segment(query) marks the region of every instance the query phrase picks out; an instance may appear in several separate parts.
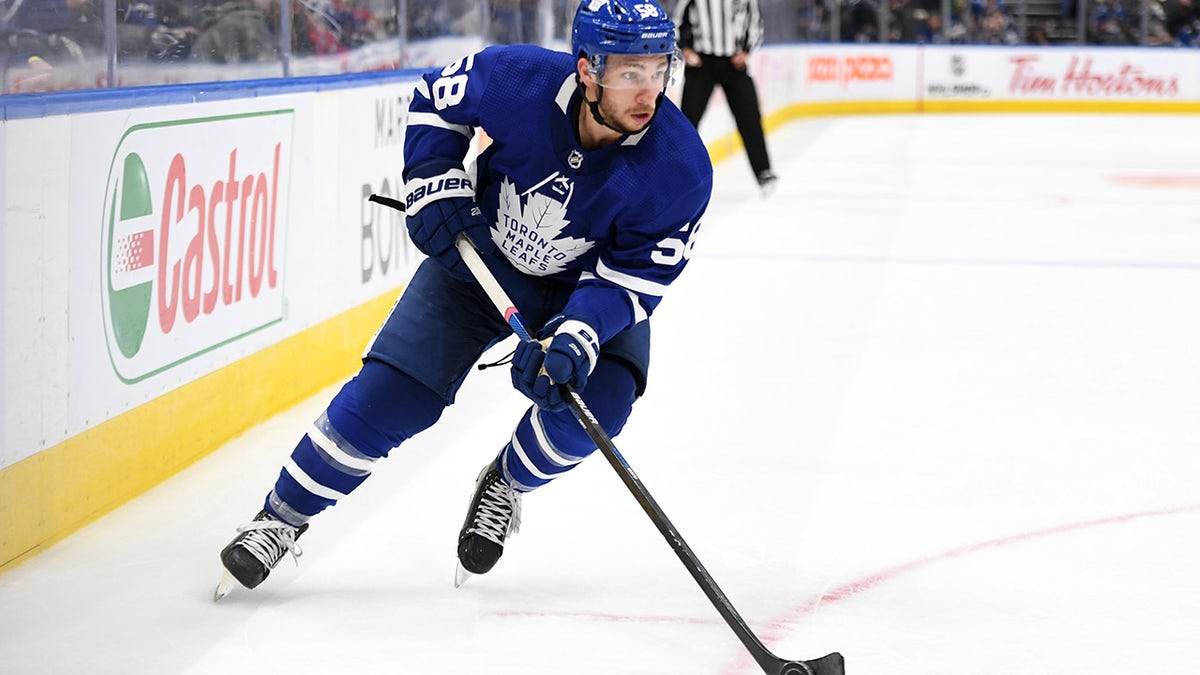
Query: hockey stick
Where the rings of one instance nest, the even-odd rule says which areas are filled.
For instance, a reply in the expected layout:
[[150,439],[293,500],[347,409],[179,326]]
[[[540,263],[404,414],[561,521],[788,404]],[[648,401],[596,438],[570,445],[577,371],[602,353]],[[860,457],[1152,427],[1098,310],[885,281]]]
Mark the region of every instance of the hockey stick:
[[[601,427],[580,396],[570,384],[562,384],[561,390],[575,417],[656,526],[706,595],[755,660],[767,675],[844,675],[844,659],[840,653],[835,652],[811,661],[787,661],[776,656],[768,650],[752,631],[679,533]],[[455,242],[461,257],[513,331],[524,341],[533,339],[526,329],[518,311],[468,239],[462,235]]]
[[[834,652],[810,661],[787,661],[776,656],[767,649],[752,631],[679,533],[598,423],[580,396],[569,384],[560,386],[575,417],[656,526],[717,610],[764,672],[770,675],[844,675],[844,659],[840,653]],[[532,340],[517,309],[467,238],[461,235],[455,243],[462,259],[515,334],[522,340]],[[371,194],[368,200],[403,211],[405,204],[391,198]]]

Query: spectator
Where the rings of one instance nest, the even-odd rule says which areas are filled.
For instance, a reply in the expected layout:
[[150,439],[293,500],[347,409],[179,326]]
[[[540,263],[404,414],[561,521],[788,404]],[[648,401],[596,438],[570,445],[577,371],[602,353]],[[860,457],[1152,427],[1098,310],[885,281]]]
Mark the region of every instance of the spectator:
[[273,60],[278,57],[278,46],[273,27],[278,25],[278,2],[273,5],[273,17],[252,2],[233,1],[205,6],[203,10],[198,34],[192,49],[192,59],[225,64]]
[[975,16],[977,29],[974,39],[976,43],[991,44],[1016,45],[1021,43],[1020,36],[1015,27],[1015,23],[1009,14],[1005,5],[998,0],[982,0],[974,3],[972,9]]
[[1163,5],[1157,0],[1143,0],[1148,10],[1146,14],[1148,20],[1145,46],[1173,46],[1174,38],[1168,31],[1165,24],[1166,17]]
[[1136,44],[1137,41],[1134,36],[1124,7],[1116,0],[1096,0],[1094,12],[1094,23],[1095,43],[1102,45],[1123,45]]
[[25,53],[17,55],[10,54],[4,49],[0,49],[0,68],[5,86],[1,93],[29,93],[51,91],[54,87],[54,67],[38,56]]
[[1050,44],[1048,35],[1050,31],[1049,20],[1044,22],[1035,22],[1030,24],[1026,41],[1030,45],[1046,46]]
[[878,9],[873,0],[849,0],[842,6],[841,15],[840,33],[842,42],[868,43],[878,41]]
[[83,62],[86,52],[103,44],[103,26],[96,19],[91,0],[9,0],[0,12],[0,33],[4,37],[4,55],[25,59],[36,56],[44,63],[37,63],[37,70],[44,70],[46,65],[51,66]]
[[14,28],[29,29],[44,33],[58,33],[74,29],[82,22],[89,20],[94,14],[91,0],[10,0],[5,6],[3,14],[6,24]]
[[193,7],[188,0],[159,0],[153,3],[142,0],[117,0],[117,56],[124,59],[148,59],[159,62],[182,61],[188,59],[198,31],[193,25]]
[[1165,16],[1165,24],[1166,30],[1175,40],[1179,46],[1191,46],[1195,41],[1195,28],[1200,19],[1193,0],[1164,0],[1162,4]]

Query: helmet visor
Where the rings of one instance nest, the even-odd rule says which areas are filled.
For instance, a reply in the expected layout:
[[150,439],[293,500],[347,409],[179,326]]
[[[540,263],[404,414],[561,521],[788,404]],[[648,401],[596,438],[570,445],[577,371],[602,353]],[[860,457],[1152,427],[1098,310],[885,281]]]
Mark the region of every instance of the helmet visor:
[[668,54],[637,55],[611,54],[595,60],[589,70],[600,86],[610,89],[652,89],[658,91],[663,91],[677,83],[683,63],[681,51],[676,47],[673,52]]

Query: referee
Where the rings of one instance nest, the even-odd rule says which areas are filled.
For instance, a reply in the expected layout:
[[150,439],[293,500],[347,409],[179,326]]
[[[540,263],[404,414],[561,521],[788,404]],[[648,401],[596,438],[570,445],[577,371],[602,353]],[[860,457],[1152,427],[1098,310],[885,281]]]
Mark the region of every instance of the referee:
[[746,59],[749,52],[761,45],[763,34],[763,22],[757,0],[679,0],[674,17],[679,33],[678,43],[684,56],[686,69],[680,108],[694,126],[698,126],[707,107],[715,85],[721,85],[745,148],[751,167],[765,196],[772,191],[777,178],[772,171],[765,140],[756,86],[746,69]]

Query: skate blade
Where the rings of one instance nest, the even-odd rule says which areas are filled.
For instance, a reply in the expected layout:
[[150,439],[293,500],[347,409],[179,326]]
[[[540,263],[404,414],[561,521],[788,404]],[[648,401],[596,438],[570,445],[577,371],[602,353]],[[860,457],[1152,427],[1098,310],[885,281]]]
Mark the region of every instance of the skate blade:
[[237,584],[236,580],[227,570],[223,570],[222,575],[214,591],[213,597],[213,601],[216,602],[220,600],[230,593]]
[[460,588],[474,575],[468,571],[459,563],[456,566],[456,571],[455,575],[454,586],[456,589]]

